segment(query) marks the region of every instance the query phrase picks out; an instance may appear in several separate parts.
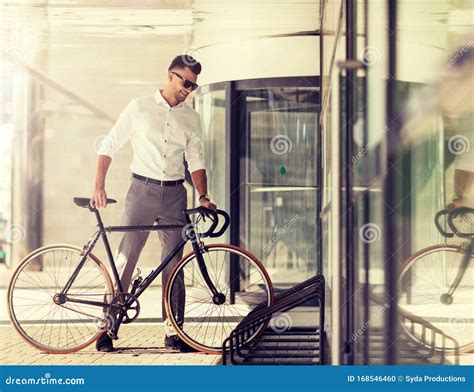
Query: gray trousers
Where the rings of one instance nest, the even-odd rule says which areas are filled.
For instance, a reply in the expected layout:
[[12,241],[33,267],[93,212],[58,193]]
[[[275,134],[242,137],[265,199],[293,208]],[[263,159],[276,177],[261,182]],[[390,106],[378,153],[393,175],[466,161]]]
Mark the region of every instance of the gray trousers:
[[[141,181],[132,177],[130,187],[126,196],[124,210],[121,225],[153,225],[156,220],[159,225],[186,225],[182,211],[187,207],[187,191],[183,184],[175,186],[162,186]],[[122,236],[116,255],[117,268],[121,274],[121,283],[124,291],[128,291],[141,252],[151,232],[125,232]],[[172,296],[171,305],[177,315],[177,322],[182,325],[184,321],[185,288],[183,274],[177,279]],[[157,230],[162,247],[161,262],[172,251],[182,238],[182,230]],[[174,267],[182,257],[183,251],[182,249],[171,261],[161,273],[162,283],[162,314],[165,321],[165,326],[170,325],[166,321],[166,315],[164,304],[166,284]],[[171,334],[171,330],[167,330],[167,335]],[[158,259],[155,265],[158,266]]]

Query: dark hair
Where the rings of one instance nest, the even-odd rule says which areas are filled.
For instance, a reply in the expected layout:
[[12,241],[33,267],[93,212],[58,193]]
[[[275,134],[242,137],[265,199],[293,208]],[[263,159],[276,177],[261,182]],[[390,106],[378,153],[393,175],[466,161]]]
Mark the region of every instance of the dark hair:
[[201,71],[202,67],[200,63],[191,56],[189,55],[179,55],[174,58],[169,67],[168,70],[169,71],[176,67],[182,68],[187,67],[194,73],[197,75],[199,75]]

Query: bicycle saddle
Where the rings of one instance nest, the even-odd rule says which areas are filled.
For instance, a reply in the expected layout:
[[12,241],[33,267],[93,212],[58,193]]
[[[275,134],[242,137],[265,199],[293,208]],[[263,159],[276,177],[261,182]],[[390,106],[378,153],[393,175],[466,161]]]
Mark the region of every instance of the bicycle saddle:
[[[88,198],[74,197],[73,200],[76,205],[80,207],[87,208],[90,206],[90,200],[92,199]],[[111,199],[107,198],[107,203],[109,204],[116,203],[118,202],[114,199]]]

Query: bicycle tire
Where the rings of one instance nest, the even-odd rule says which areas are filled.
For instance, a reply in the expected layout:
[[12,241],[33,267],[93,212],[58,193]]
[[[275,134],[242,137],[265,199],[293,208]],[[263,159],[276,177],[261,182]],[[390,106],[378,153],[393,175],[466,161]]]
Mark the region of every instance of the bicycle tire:
[[[165,294],[165,309],[167,318],[179,337],[189,345],[199,351],[211,354],[217,354],[221,353],[223,341],[227,338],[234,327],[252,310],[251,306],[256,306],[263,302],[270,306],[274,300],[273,289],[270,277],[259,260],[248,252],[238,247],[226,244],[213,244],[204,246],[204,259],[210,276],[219,291],[227,294],[225,302],[221,305],[213,305],[211,294],[205,284],[200,273],[189,271],[184,275],[184,269],[191,263],[197,266],[197,260],[193,251],[184,256],[175,266],[166,285]],[[226,281],[226,286],[222,286],[224,262],[228,262],[230,267],[230,257],[225,257],[220,265],[217,259],[217,251],[228,256],[232,254],[239,257],[239,272],[247,268],[246,273],[239,273],[239,282],[248,280],[249,287],[243,289],[241,284],[239,291],[236,295],[236,303],[230,304],[229,298],[230,284]],[[191,310],[184,314],[183,325],[180,325],[178,311],[171,306],[171,299],[176,293],[175,284],[178,280],[181,271],[183,271],[184,279],[196,284],[190,288],[186,287],[186,298],[185,311],[192,305]],[[270,322],[268,320],[244,342],[249,343],[260,335]],[[206,312],[198,315],[198,307],[206,308]],[[214,329],[214,335],[207,334],[209,328]],[[199,333],[206,324],[205,335]],[[195,297],[190,298],[188,291],[193,292]],[[249,279],[258,271],[257,278]],[[211,254],[216,255],[212,261]],[[216,335],[220,329],[220,337]],[[221,320],[221,326],[217,325]],[[211,268],[215,266],[215,271]],[[220,272],[216,271],[220,267]],[[250,268],[255,269],[250,272]],[[243,274],[245,279],[241,279]],[[199,299],[203,302],[195,301]]]
[[[459,343],[459,351],[463,353],[472,351],[474,347],[473,335],[468,332],[473,329],[472,317],[466,317],[465,311],[472,312],[473,306],[472,302],[473,286],[472,271],[466,270],[466,274],[470,281],[464,284],[465,290],[461,294],[465,304],[453,302],[454,306],[450,308],[441,302],[441,296],[449,288],[457,269],[445,267],[450,276],[445,278],[446,282],[440,291],[435,291],[436,283],[442,279],[436,273],[435,267],[440,265],[440,261],[433,259],[432,255],[443,256],[446,261],[448,254],[453,257],[451,263],[455,266],[459,264],[464,254],[459,245],[438,244],[424,248],[409,257],[402,266],[397,286],[399,301],[399,306],[406,309],[411,313],[425,319],[451,337],[458,341],[462,332],[464,337]],[[411,298],[414,294],[408,292],[403,286],[410,270],[415,274],[416,288],[413,284],[418,302],[414,304]],[[402,330],[409,339],[419,345],[427,344],[403,322],[401,322]],[[434,349],[438,351],[454,352],[457,347],[442,347],[435,341]],[[422,262],[426,263],[429,255],[434,261],[432,266],[427,265],[423,267]],[[417,273],[413,269],[415,265],[424,273]],[[447,314],[444,318],[443,310]]]
[[[103,309],[97,306],[65,302],[68,307],[54,303],[52,293],[56,293],[62,289],[73,270],[73,263],[79,259],[82,249],[76,246],[64,244],[57,244],[38,248],[26,256],[17,267],[10,281],[7,293],[9,317],[15,329],[24,340],[34,347],[45,352],[55,354],[65,354],[81,350],[94,342],[103,332],[110,320],[105,317]],[[104,264],[96,257],[91,252],[68,293],[76,298],[93,296],[106,303],[111,303],[114,291],[112,282]],[[68,265],[66,266],[67,255],[62,262],[56,260],[55,252],[68,253],[78,258],[71,257]],[[85,275],[94,269],[100,272],[101,281],[96,285],[96,279]],[[95,289],[103,285],[104,289],[98,293],[90,293],[91,286]],[[38,329],[36,337],[31,335]],[[84,290],[75,292],[70,290]],[[54,330],[54,342],[52,339]],[[69,273],[65,272],[66,267]]]

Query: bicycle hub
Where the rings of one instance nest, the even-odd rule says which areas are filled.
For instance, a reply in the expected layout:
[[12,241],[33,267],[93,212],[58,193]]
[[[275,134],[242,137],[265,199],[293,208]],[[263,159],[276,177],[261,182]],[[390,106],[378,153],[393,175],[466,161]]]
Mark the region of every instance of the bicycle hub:
[[213,303],[217,305],[221,305],[225,303],[226,299],[225,295],[223,293],[219,293],[213,296]]
[[63,294],[55,294],[53,298],[53,302],[58,305],[64,304],[66,301],[66,296]]

